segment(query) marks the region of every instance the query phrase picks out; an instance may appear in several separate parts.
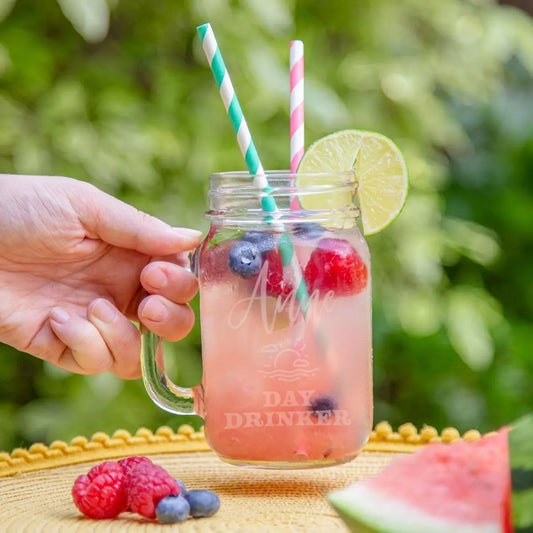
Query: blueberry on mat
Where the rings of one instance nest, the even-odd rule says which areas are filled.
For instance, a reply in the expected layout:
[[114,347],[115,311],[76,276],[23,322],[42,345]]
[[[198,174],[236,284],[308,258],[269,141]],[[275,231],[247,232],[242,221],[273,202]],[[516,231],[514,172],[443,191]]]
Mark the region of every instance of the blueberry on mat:
[[161,523],[168,524],[183,522],[187,519],[190,513],[190,505],[186,498],[181,495],[169,495],[160,500],[156,508],[156,517]]
[[193,489],[188,491],[186,498],[188,500],[190,507],[190,515],[195,518],[206,517],[211,516],[217,512],[220,506],[220,500],[217,494],[208,490],[197,490]]
[[337,402],[333,396],[327,395],[322,395],[324,396],[319,396],[312,400],[309,408],[312,412],[312,415],[317,417],[320,416],[327,418],[333,415],[333,411],[337,408]]
[[293,228],[294,234],[303,239],[312,240],[321,237],[325,231],[326,231],[324,227],[316,223],[307,222],[303,223],[298,223],[294,224]]
[[176,481],[180,487],[181,489],[180,495],[183,496],[185,496],[186,495],[188,491],[184,482],[179,479],[176,479]]
[[275,245],[275,240],[274,236],[270,233],[266,232],[254,231],[248,231],[241,238],[243,241],[250,242],[256,245],[259,250],[262,254],[266,253],[272,249]]
[[256,245],[250,242],[240,240],[235,244],[230,251],[228,260],[229,268],[236,274],[244,278],[249,278],[254,276],[260,271],[262,264],[262,256],[260,251]]

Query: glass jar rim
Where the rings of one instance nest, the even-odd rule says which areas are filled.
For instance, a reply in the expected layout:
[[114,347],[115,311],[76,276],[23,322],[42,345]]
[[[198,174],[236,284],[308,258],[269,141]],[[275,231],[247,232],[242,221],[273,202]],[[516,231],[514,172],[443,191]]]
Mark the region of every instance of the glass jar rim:
[[[286,169],[280,169],[276,170],[265,170],[264,173],[268,180],[273,179],[278,179],[297,178],[298,176],[315,177],[332,177],[334,182],[341,182],[344,180],[351,182],[355,180],[355,169],[352,169],[344,171],[332,171],[310,172],[301,173],[297,172],[292,172]],[[253,174],[248,171],[242,170],[237,171],[218,171],[210,174],[209,179],[213,181],[229,180],[233,179],[238,181],[247,179],[250,180],[258,174]]]
[[[265,173],[270,191],[270,193],[281,194],[289,192],[293,194],[297,191],[320,191],[326,189],[351,188],[358,186],[355,170],[305,173],[295,173],[288,170],[267,170]],[[209,177],[209,190],[208,195],[226,195],[233,194],[256,195],[261,193],[254,182],[254,175],[246,171],[226,171],[212,173]],[[305,178],[302,183],[301,177]]]

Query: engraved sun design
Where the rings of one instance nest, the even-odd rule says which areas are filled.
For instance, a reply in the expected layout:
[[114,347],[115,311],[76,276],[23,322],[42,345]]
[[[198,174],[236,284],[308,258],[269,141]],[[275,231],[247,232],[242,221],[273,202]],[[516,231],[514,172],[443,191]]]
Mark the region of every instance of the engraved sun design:
[[310,377],[319,372],[319,367],[311,368],[306,354],[292,348],[281,348],[275,345],[269,345],[264,347],[263,351],[269,355],[264,365],[264,369],[258,371],[267,377],[281,381],[288,382],[292,382],[304,378]]

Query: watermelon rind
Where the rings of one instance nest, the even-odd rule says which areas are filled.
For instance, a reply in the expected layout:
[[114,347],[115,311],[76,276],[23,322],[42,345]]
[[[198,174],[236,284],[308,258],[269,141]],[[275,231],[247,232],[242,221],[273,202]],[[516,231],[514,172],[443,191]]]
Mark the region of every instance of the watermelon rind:
[[483,524],[475,525],[430,515],[413,506],[396,499],[389,493],[385,494],[360,482],[351,485],[343,489],[332,492],[327,496],[329,501],[343,519],[348,528],[354,533],[502,533],[498,524]]
[[533,413],[521,418],[513,424],[509,433],[509,446],[512,492],[512,512],[514,529],[515,533],[533,533]]

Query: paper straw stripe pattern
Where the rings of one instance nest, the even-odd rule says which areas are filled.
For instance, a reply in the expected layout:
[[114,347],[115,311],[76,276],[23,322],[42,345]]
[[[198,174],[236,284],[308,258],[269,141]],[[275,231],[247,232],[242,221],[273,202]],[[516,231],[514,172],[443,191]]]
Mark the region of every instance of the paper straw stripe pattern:
[[297,169],[304,152],[304,52],[303,41],[295,40],[290,42],[290,168],[292,173],[295,173]]
[[[278,214],[278,209],[274,198],[269,195],[272,191],[260,160],[230,78],[210,24],[207,23],[197,27],[204,51],[210,66],[237,140],[241,153],[244,158],[249,172],[253,177],[253,183],[259,192],[261,206],[264,211],[272,214],[266,218],[277,227],[275,222]],[[296,295],[301,308],[305,316],[309,300],[309,294],[289,236],[285,232],[281,237],[279,243],[283,264],[290,265],[295,279]]]
[[[304,154],[304,52],[303,41],[295,40],[290,42],[290,150],[290,170],[293,175],[297,172],[298,166]],[[291,200],[291,208],[296,211],[300,208],[298,202],[297,197],[293,196]]]
[[252,175],[264,173],[259,158],[240,105],[235,92],[227,69],[210,24],[204,24],[197,28],[202,44],[203,48],[211,69],[235,134],[242,154],[245,159],[249,171]]

